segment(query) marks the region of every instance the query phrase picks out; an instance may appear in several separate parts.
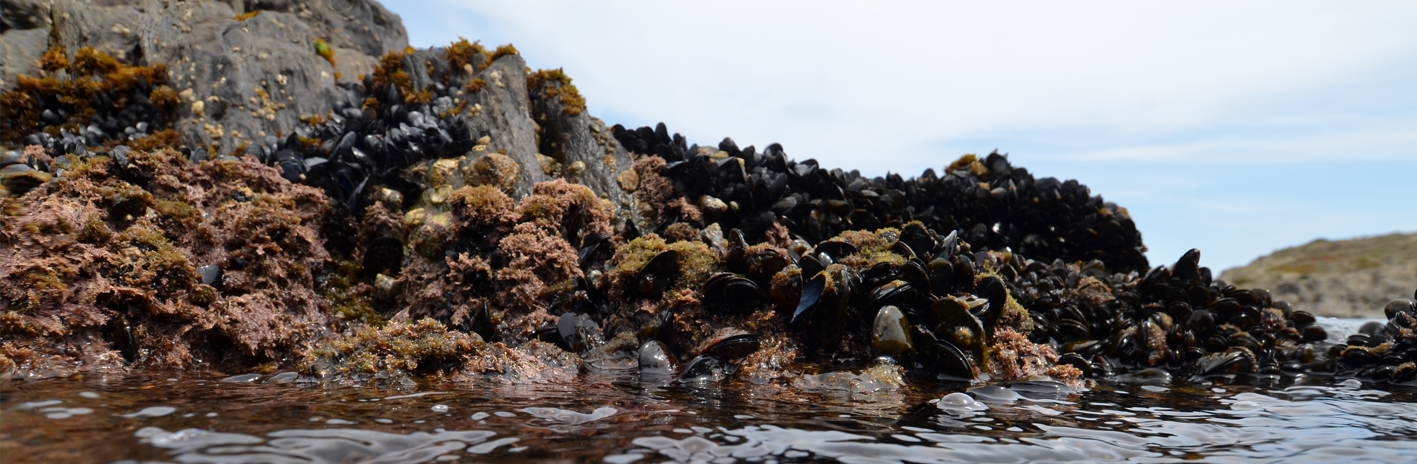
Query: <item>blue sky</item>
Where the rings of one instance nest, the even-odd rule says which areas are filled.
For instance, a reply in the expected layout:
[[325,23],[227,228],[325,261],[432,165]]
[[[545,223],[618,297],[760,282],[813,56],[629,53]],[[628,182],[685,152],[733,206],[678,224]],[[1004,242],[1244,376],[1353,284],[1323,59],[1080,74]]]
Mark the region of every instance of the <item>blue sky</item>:
[[402,17],[414,47],[441,46],[463,37],[490,45],[514,43],[532,68],[564,68],[587,100],[591,114],[631,127],[664,122],[696,143],[712,144],[729,135],[742,146],[782,143],[790,156],[874,175],[897,172],[908,176],[945,165],[962,154],[1000,151],[1038,176],[1079,179],[1104,198],[1128,208],[1142,232],[1153,264],[1170,264],[1190,247],[1203,250],[1202,263],[1219,271],[1281,248],[1314,240],[1417,231],[1417,32],[1417,2],[995,2],[988,4],[932,2],[634,2],[446,1],[384,2]]

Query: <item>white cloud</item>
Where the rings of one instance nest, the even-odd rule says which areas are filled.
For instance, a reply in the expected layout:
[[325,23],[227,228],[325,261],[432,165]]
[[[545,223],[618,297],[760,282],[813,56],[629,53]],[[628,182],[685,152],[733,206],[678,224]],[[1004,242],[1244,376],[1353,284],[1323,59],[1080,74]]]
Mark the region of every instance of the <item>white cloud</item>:
[[[1120,133],[1148,134],[1211,125],[1239,101],[1276,98],[1372,72],[1399,58],[1417,56],[1417,41],[1408,29],[1417,17],[1417,4],[1407,3],[1038,3],[1021,6],[1007,5],[819,2],[811,4],[628,2],[560,4],[527,0],[522,2],[445,2],[440,11],[479,15],[494,35],[516,42],[534,64],[564,66],[596,108],[649,121],[671,117],[671,127],[708,137],[720,133],[802,138],[795,144],[843,155],[848,149],[809,142],[820,128],[838,135],[845,129],[874,136],[959,137],[1011,129],[1106,127]],[[432,39],[437,43],[481,31],[460,29]],[[827,127],[798,127],[803,119],[818,120]]]

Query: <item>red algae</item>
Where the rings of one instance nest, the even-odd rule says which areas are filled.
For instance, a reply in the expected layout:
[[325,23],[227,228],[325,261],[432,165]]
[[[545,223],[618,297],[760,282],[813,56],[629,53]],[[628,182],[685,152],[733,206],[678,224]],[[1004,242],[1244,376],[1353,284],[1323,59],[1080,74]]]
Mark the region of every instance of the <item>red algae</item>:
[[498,250],[504,260],[505,266],[495,272],[500,304],[504,312],[497,331],[525,337],[544,324],[555,319],[546,314],[547,305],[546,300],[553,293],[564,292],[573,285],[571,279],[583,276],[577,264],[576,251],[561,237],[549,234],[546,230],[532,223],[521,223],[499,243]]
[[[11,375],[59,375],[76,371],[123,368],[128,364],[150,368],[203,368],[299,357],[330,321],[313,289],[313,275],[328,259],[317,229],[326,204],[321,191],[285,182],[276,171],[252,159],[191,163],[172,150],[130,151],[128,166],[118,166],[107,156],[82,159],[69,154],[53,162],[66,170],[65,175],[10,201],[0,233],[0,245],[13,251],[0,258],[0,303],[7,338],[0,350]],[[222,268],[224,277],[207,286],[196,268],[207,264]]]

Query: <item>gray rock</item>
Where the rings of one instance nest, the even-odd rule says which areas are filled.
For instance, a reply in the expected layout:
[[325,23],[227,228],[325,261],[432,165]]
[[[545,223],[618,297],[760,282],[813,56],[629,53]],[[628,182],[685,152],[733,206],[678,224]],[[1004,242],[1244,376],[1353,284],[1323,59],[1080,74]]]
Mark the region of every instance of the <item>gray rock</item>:
[[[215,147],[218,154],[229,155],[245,142],[249,154],[273,136],[292,133],[309,116],[327,114],[346,94],[336,82],[356,82],[373,71],[383,53],[407,49],[407,34],[398,17],[374,1],[197,0],[178,3],[158,0],[106,1],[56,0],[50,3],[18,0],[4,0],[5,10],[0,19],[5,26],[0,78],[9,82],[15,73],[37,73],[37,59],[51,44],[65,47],[71,55],[80,48],[93,47],[132,65],[167,65],[170,85],[184,98],[173,125],[189,147]],[[517,199],[530,193],[532,185],[559,177],[584,184],[614,203],[622,218],[637,218],[632,197],[620,187],[616,176],[632,167],[628,152],[618,145],[603,122],[588,115],[564,111],[559,101],[546,93],[559,88],[560,83],[528,92],[526,63],[514,53],[486,63],[486,54],[473,55],[471,68],[450,66],[444,47],[407,53],[400,64],[417,90],[445,84],[467,102],[464,112],[472,137],[490,136],[486,153],[502,152],[521,166],[511,195]],[[334,65],[316,52],[313,38],[323,39],[334,52]],[[478,78],[484,83],[478,90],[467,85]]]
[[[337,76],[346,81],[372,71],[377,55],[407,47],[407,36],[399,18],[375,2],[355,0],[336,6],[327,1],[305,2],[283,1],[225,2],[208,0],[175,3],[152,0],[110,2],[100,5],[74,0],[58,0],[49,6],[54,23],[51,41],[71,52],[89,46],[136,65],[166,64],[169,70],[170,85],[185,97],[175,128],[189,146],[204,147],[215,144],[219,151],[228,152],[240,144],[258,142],[267,135],[286,133],[301,123],[300,117],[325,113],[344,93],[334,85]],[[316,53],[312,38],[323,38],[334,52],[334,65]],[[238,14],[260,10],[254,16],[237,21]]]
[[0,35],[0,89],[7,89],[15,82],[15,77],[22,74],[35,75],[39,71],[38,60],[47,48],[48,36],[47,31],[43,29],[10,29]]
[[[468,102],[465,114],[473,137],[489,136],[491,140],[487,148],[489,152],[503,152],[520,165],[517,186],[511,194],[515,199],[529,194],[533,184],[552,179],[543,172],[537,159],[536,126],[531,117],[526,86],[526,65],[520,56],[508,55],[501,57],[470,75],[461,69],[452,69],[441,47],[417,51],[404,57],[403,68],[410,76],[410,81],[415,88],[424,89],[441,82],[452,88],[462,89],[475,79],[482,79],[485,83],[482,89],[462,95]],[[477,54],[472,61],[482,63],[487,55]]]
[[631,169],[633,163],[628,151],[620,145],[604,122],[582,111],[566,111],[559,98],[548,93],[562,88],[561,82],[549,81],[530,91],[534,120],[540,123],[540,153],[554,159],[568,178],[583,184],[609,199],[623,215],[638,216],[633,197],[621,187],[617,179],[620,173]]
[[26,0],[0,0],[0,89],[9,89],[15,81],[15,77],[21,74],[34,75],[39,72],[38,61],[48,46],[49,13],[45,3]]

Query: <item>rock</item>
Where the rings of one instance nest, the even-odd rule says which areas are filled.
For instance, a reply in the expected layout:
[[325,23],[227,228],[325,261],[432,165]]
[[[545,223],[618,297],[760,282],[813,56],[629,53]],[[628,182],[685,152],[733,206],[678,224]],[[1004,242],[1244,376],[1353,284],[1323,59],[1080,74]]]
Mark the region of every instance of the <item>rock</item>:
[[[167,64],[171,85],[184,96],[178,121],[174,126],[188,146],[205,147],[215,143],[221,152],[229,152],[243,143],[256,143],[266,136],[285,132],[301,124],[300,116],[323,115],[344,93],[334,86],[336,79],[351,80],[371,71],[378,55],[407,47],[407,36],[398,17],[375,2],[357,0],[337,8],[322,2],[271,1],[242,5],[208,0],[170,4],[155,2],[112,2],[103,6],[71,0],[59,0],[48,7],[54,21],[52,34],[36,22],[37,29],[5,31],[5,61],[1,75],[8,83],[10,74],[37,72],[31,62],[50,46],[61,46],[71,52],[89,46],[133,65]],[[332,63],[317,53],[311,38],[323,39],[334,53]],[[33,35],[48,39],[35,46]],[[23,10],[44,12],[42,5]],[[11,23],[8,1],[6,25]]]
[[0,0],[0,89],[9,89],[18,74],[34,75],[39,71],[38,60],[48,46],[49,15],[45,3],[21,0]]
[[617,210],[627,214],[636,211],[633,197],[618,184],[617,177],[620,172],[631,169],[633,162],[628,151],[621,146],[604,122],[584,112],[584,101],[560,70],[538,72],[531,80],[536,86],[529,89],[533,119],[541,126],[539,152],[554,159],[562,166],[584,166],[584,170],[572,177],[597,192],[608,197],[616,206]]
[[1295,309],[1321,316],[1384,319],[1382,309],[1390,300],[1410,297],[1412,288],[1417,285],[1417,234],[1390,234],[1374,237],[1333,241],[1319,239],[1301,246],[1283,249],[1257,259],[1246,266],[1229,269],[1220,274],[1220,278],[1240,287],[1269,288],[1274,300],[1288,301]]

